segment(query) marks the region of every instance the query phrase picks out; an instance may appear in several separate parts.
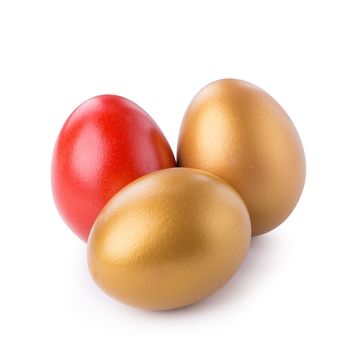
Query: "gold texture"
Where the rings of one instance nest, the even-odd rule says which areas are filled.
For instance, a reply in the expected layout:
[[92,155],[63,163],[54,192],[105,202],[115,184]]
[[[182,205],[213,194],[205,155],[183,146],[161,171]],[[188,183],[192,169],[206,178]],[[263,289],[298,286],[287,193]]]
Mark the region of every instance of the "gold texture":
[[172,168],[145,175],[127,186],[112,198],[99,214],[91,231],[88,243],[88,263],[91,274],[98,285],[107,293],[125,303],[145,309],[161,310],[178,308],[194,303],[211,294],[226,283],[237,270],[246,254],[250,243],[251,231],[249,215],[244,203],[232,187],[217,177],[198,170],[182,168]]
[[219,176],[233,186],[241,196],[246,204],[250,215],[252,227],[252,234],[257,235],[267,232],[276,227],[285,220],[295,207],[302,192],[305,180],[305,161],[302,143],[292,122],[280,105],[269,95],[257,86],[244,81],[232,79],[224,79],[213,82],[202,89],[192,100],[184,116],[178,142],[178,165],[182,167],[198,168]]

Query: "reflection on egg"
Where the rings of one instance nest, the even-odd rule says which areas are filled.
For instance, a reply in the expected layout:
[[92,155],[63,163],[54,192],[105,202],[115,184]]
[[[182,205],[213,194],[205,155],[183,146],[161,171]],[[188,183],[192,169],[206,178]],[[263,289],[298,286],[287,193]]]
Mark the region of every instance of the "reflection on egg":
[[173,168],[155,172],[144,176],[125,187],[108,202],[97,218],[90,234],[88,245],[88,262],[90,271],[97,284],[110,295],[128,304],[148,309],[159,310],[179,308],[194,303],[211,294],[224,285],[237,270],[246,254],[250,242],[251,230],[248,212],[241,198],[230,185],[215,176],[198,170],[181,168]]
[[269,95],[258,87],[245,81],[230,79],[216,81],[203,88],[192,100],[185,114],[180,132],[178,146],[178,165],[182,167],[198,168],[219,176],[233,186],[241,196],[247,206],[250,215],[253,235],[261,234],[269,231],[277,226],[285,220],[295,207],[303,189],[305,178],[305,161],[303,149],[298,133],[289,117],[279,104]]

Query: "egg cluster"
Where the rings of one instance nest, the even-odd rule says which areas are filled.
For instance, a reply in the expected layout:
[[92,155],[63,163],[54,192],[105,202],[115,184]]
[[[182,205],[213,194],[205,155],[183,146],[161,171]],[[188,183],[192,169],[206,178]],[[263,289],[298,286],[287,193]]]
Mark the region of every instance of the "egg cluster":
[[147,309],[160,310],[172,309],[190,305],[213,293],[227,282],[239,268],[248,250],[251,236],[268,232],[284,221],[295,207],[303,189],[305,178],[305,160],[302,144],[293,123],[279,104],[262,89],[245,81],[233,79],[222,79],[207,85],[192,100],[184,116],[178,142],[177,164],[167,141],[159,128],[146,112],[128,99],[112,95],[97,96],[81,104],[66,121],[57,139],[52,162],[52,186],[55,203],[63,219],[78,236],[88,242],[88,266],[94,280],[108,294],[128,304]]

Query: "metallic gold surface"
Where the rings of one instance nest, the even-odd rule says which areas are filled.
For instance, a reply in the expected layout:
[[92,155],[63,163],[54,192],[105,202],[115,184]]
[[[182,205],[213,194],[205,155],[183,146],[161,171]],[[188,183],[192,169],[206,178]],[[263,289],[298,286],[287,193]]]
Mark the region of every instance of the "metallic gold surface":
[[303,189],[305,178],[305,160],[302,144],[295,127],[282,107],[266,92],[254,85],[244,81],[231,79],[224,79],[212,83],[202,89],[191,102],[185,114],[179,137],[178,148],[178,165],[182,167],[198,168],[214,174],[225,180],[234,187],[246,203],[251,219],[253,235],[265,233],[276,227],[285,220],[295,207]]
[[111,199],[98,216],[90,234],[88,245],[88,263],[91,274],[98,285],[110,295],[128,304],[147,309],[160,310],[179,308],[194,303],[211,294],[226,283],[237,270],[246,254],[250,243],[251,230],[248,212],[239,195],[226,183],[217,177],[198,170],[179,168],[171,168],[146,175],[127,186]]

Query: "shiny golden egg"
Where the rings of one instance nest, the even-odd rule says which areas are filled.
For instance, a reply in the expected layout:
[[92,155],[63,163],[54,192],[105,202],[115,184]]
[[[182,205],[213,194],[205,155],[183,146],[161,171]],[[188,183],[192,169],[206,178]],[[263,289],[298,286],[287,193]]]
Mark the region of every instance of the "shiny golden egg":
[[88,265],[94,280],[106,293],[125,303],[145,309],[162,310],[178,308],[194,303],[211,294],[224,285],[235,273],[245,257],[250,243],[251,229],[249,216],[244,202],[231,186],[217,177],[199,170],[183,168],[172,168],[155,172],[142,177],[125,187],[109,201],[99,214],[92,228],[88,243]]
[[296,205],[303,189],[305,178],[305,161],[303,147],[297,131],[289,117],[279,104],[268,94],[257,86],[241,80],[225,79],[213,82],[202,89],[192,100],[186,112],[182,124],[178,144],[178,165],[182,167],[189,167],[204,170],[216,175],[231,184],[241,196],[247,206],[250,215],[253,235],[258,235],[267,232],[281,224],[289,215]]

